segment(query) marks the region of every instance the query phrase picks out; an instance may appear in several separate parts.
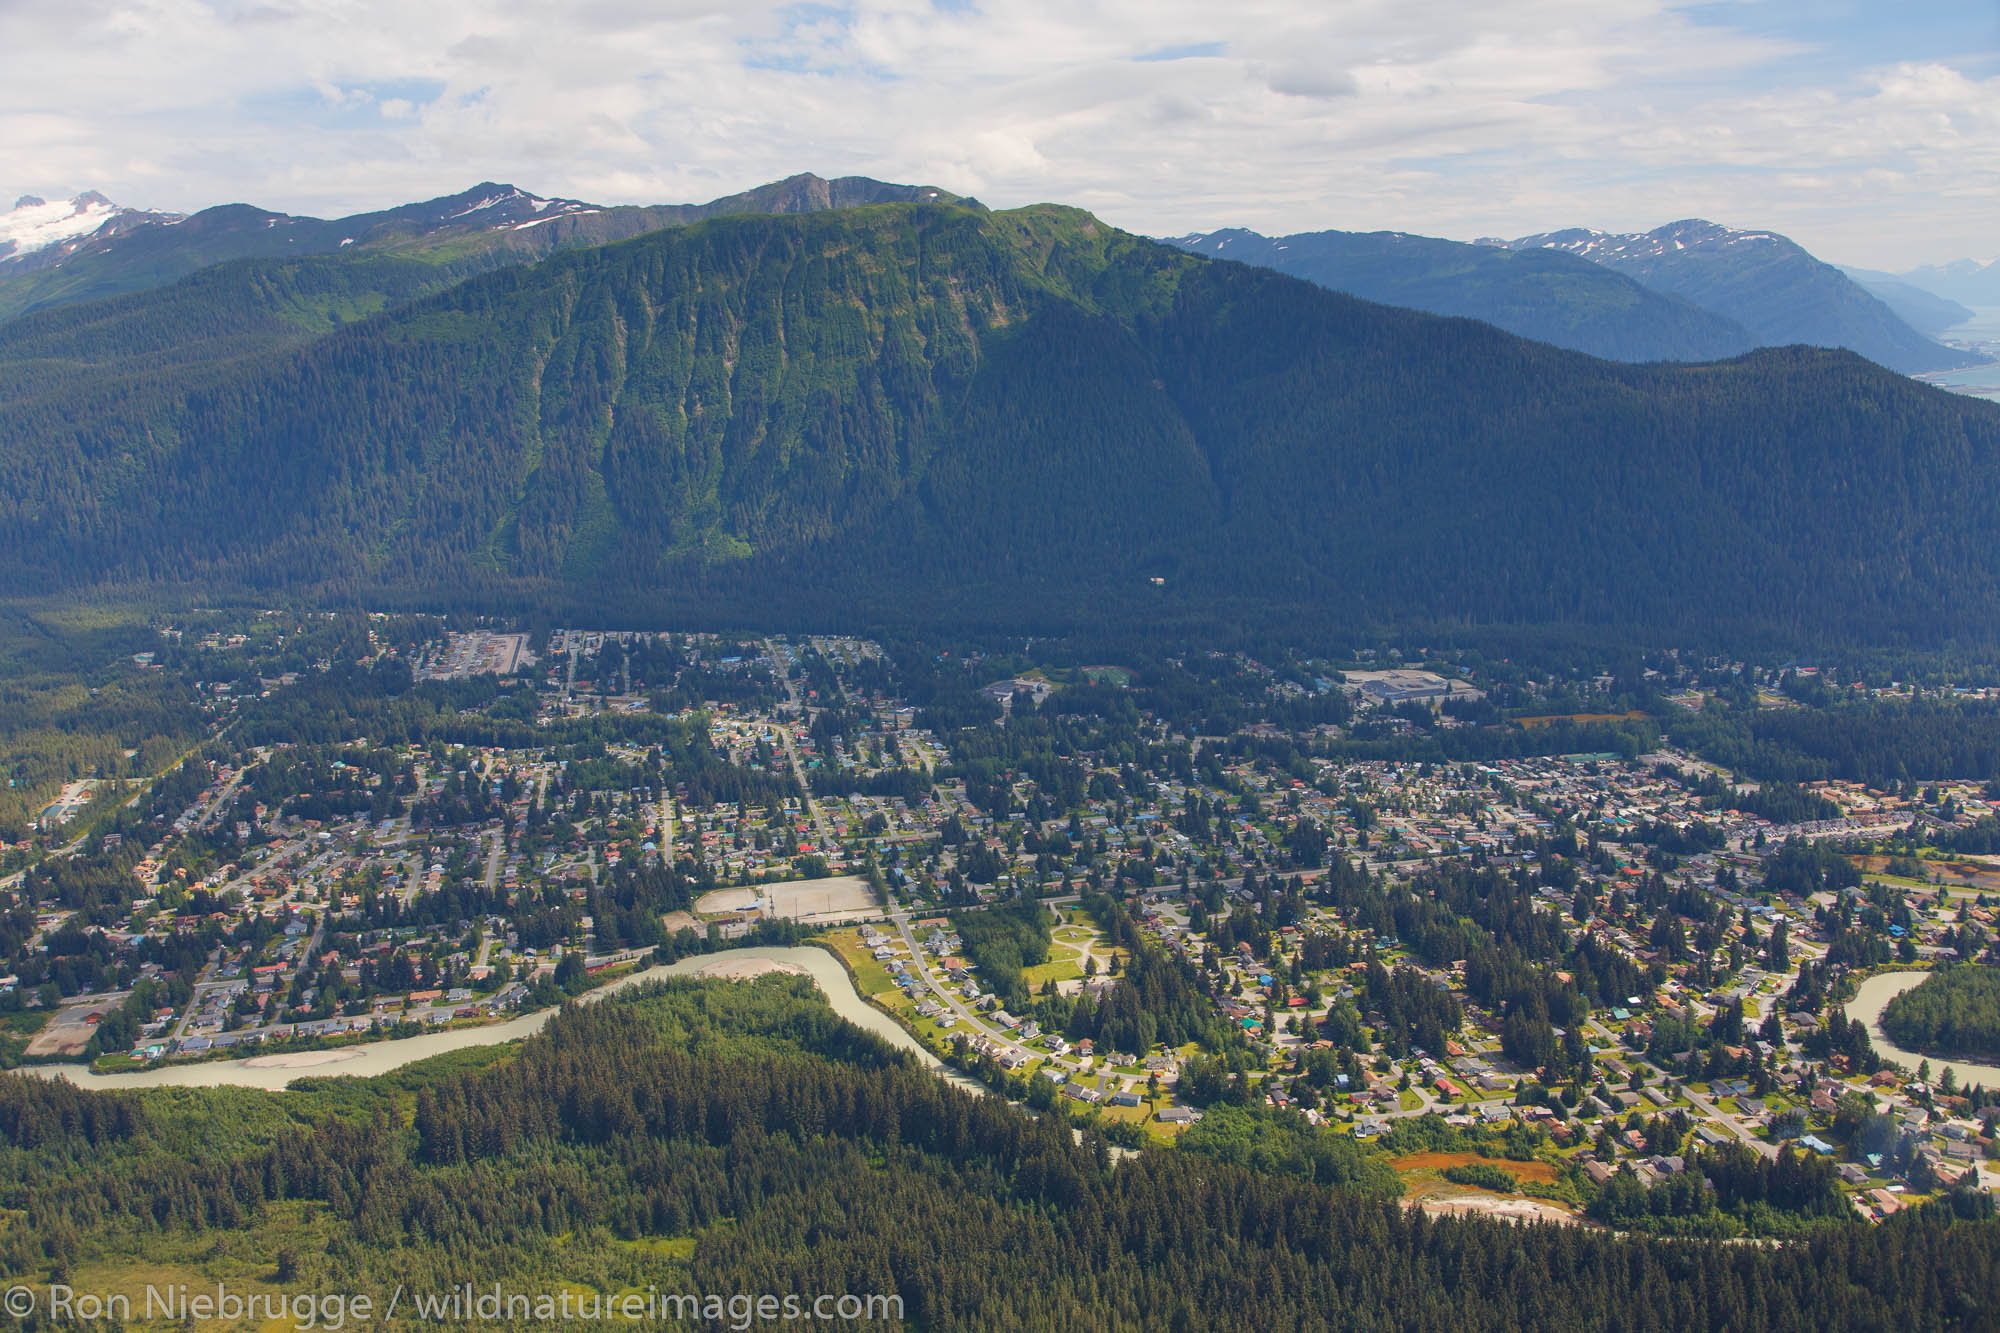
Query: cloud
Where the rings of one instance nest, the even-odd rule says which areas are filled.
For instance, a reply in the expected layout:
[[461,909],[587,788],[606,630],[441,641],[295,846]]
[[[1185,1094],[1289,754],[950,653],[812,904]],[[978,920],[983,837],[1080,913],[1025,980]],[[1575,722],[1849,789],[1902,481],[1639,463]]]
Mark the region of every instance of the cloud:
[[1299,61],[1264,67],[1259,73],[1272,91],[1289,96],[1322,99],[1355,96],[1361,89],[1356,79],[1348,70]]
[[1825,10],[1789,0],[1734,6],[1659,0],[1335,0],[1238,0],[1011,0],[1007,5],[895,0],[818,4],[669,0],[12,0],[0,7],[0,47],[17,54],[0,94],[0,195],[98,189],[134,204],[189,209],[229,198],[324,215],[439,194],[486,177],[603,203],[697,200],[802,170],[931,182],[1002,205],[1054,198],[1093,207],[1120,226],[1160,234],[1233,224],[1276,230],[1391,227],[1446,235],[1511,234],[1576,223],[1628,228],[1693,214],[1783,229],[1839,259],[1884,267],[1987,250],[2000,166],[2000,84],[1947,32],[1926,51],[1875,41],[1853,57],[1828,57]]

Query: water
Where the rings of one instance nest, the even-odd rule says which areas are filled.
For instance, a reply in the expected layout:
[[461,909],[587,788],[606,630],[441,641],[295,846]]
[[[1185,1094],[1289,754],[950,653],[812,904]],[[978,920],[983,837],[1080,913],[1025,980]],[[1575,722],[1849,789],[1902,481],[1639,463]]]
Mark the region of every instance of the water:
[[1951,391],[2000,402],[2000,307],[1975,308],[1973,318],[1942,333],[1940,340],[1964,349],[1983,353],[1995,359],[1987,364],[1957,371],[1924,374],[1917,378]]
[[[455,1050],[516,1040],[540,1031],[557,1010],[547,1009],[502,1023],[456,1029],[342,1048],[325,1054],[336,1057],[313,1065],[273,1064],[270,1057],[164,1065],[148,1070],[107,1075],[74,1065],[24,1065],[19,1072],[66,1079],[82,1087],[97,1090],[174,1086],[241,1086],[277,1091],[302,1078],[343,1076],[370,1077]],[[818,947],[743,947],[685,958],[671,965],[654,967],[613,982],[583,997],[589,1003],[635,984],[675,976],[689,976],[721,961],[759,959],[798,967],[814,981],[838,1016],[912,1054],[955,1086],[978,1092],[986,1091],[981,1084],[944,1064],[894,1021],[860,997],[845,969],[833,955]]]
[[1874,1049],[1884,1058],[1903,1065],[1913,1074],[1921,1062],[1929,1059],[1934,1075],[1940,1078],[1946,1066],[1953,1068],[1961,1085],[1980,1084],[1987,1088],[2000,1087],[2000,1068],[1954,1059],[1933,1058],[1899,1048],[1884,1033],[1880,1024],[1881,1014],[1891,999],[1918,984],[1929,976],[1928,972],[1915,971],[1877,974],[1864,980],[1858,988],[1855,998],[1844,1007],[1848,1019],[1867,1022]]

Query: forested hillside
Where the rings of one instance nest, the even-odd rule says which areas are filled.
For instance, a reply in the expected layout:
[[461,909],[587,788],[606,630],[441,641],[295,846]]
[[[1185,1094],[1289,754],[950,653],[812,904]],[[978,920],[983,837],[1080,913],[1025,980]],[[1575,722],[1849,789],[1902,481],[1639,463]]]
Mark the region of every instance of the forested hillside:
[[1616,1238],[1603,1231],[1433,1219],[1388,1201],[1231,1164],[1219,1143],[1192,1154],[1157,1147],[1118,1165],[1094,1134],[1076,1141],[1066,1120],[961,1093],[836,1017],[799,978],[681,984],[566,1012],[519,1048],[463,1052],[373,1080],[319,1079],[282,1095],[228,1090],[102,1094],[15,1076],[0,1077],[0,1277],[38,1290],[51,1281],[98,1293],[178,1281],[250,1293],[341,1292],[414,1304],[466,1284],[513,1293],[871,1294],[899,1299],[907,1328],[1001,1329],[1742,1330],[1950,1329],[1979,1327],[2000,1274],[2000,1229],[1927,1206],[1875,1227],[1829,1227],[1808,1242],[1774,1247]]
[[[1284,610],[1347,623],[1557,621],[1676,629],[1745,626],[1880,638],[1990,635],[1999,618],[2000,409],[1917,386],[1848,355],[1787,349],[1701,367],[1618,366],[1515,338],[1486,326],[1375,306],[1269,272],[1203,261],[1053,206],[996,214],[947,205],[887,205],[793,216],[724,218],[492,273],[289,349],[85,375],[66,361],[58,329],[23,333],[0,406],[0,577],[24,589],[116,583],[518,605],[529,599],[637,613],[924,616],[1019,624],[1116,613],[1152,619]],[[82,338],[116,310],[58,312]]]

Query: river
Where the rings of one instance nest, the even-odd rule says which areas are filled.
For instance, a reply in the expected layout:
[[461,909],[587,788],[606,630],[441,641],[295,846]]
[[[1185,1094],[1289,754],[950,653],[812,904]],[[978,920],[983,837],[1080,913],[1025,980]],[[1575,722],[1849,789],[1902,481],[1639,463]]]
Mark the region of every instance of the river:
[[[537,1033],[558,1010],[550,1008],[507,1021],[293,1055],[163,1065],[129,1073],[101,1074],[80,1065],[26,1065],[18,1072],[63,1078],[93,1090],[169,1087],[241,1086],[277,1091],[302,1078],[344,1076],[371,1077],[450,1051],[516,1040]],[[831,953],[816,947],[755,946],[697,955],[621,978],[587,994],[582,1001],[592,1002],[637,984],[674,976],[695,976],[720,964],[760,960],[799,969],[812,979],[839,1016],[912,1054],[957,1087],[984,1093],[982,1084],[943,1063],[894,1021],[860,997],[843,965]]]
[[1955,1070],[1960,1085],[1977,1083],[1988,1088],[2000,1087],[2000,1068],[1961,1060],[1930,1057],[1898,1047],[1884,1033],[1880,1021],[1882,1012],[1893,998],[1919,984],[1931,974],[1923,971],[1879,973],[1864,980],[1858,988],[1855,998],[1844,1007],[1850,1021],[1858,1019],[1867,1023],[1875,1050],[1884,1058],[1904,1065],[1913,1073],[1921,1062],[1929,1060],[1935,1075],[1940,1077],[1947,1066]]

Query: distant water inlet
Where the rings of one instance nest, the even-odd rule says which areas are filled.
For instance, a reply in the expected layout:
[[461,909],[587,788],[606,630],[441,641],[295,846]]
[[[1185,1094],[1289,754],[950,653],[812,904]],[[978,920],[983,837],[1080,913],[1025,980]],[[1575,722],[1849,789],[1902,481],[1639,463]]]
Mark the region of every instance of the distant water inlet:
[[1958,393],[2000,402],[2000,307],[1976,308],[1972,319],[1941,334],[1943,341],[1970,351],[1983,352],[1994,359],[1988,363],[1962,370],[1922,374],[1916,378]]
[[[280,1091],[299,1078],[338,1076],[370,1077],[452,1051],[516,1040],[540,1032],[557,1010],[546,1009],[502,1023],[456,1029],[341,1048],[184,1064],[169,1064],[131,1073],[101,1074],[78,1065],[24,1065],[19,1072],[64,1079],[93,1090],[144,1088],[238,1086]],[[582,1002],[593,1002],[637,984],[676,976],[746,979],[774,971],[809,976],[839,1016],[913,1055],[958,1087],[984,1092],[982,1085],[944,1064],[890,1018],[861,999],[844,967],[833,955],[819,948],[758,946],[697,955],[622,978],[584,996]]]

